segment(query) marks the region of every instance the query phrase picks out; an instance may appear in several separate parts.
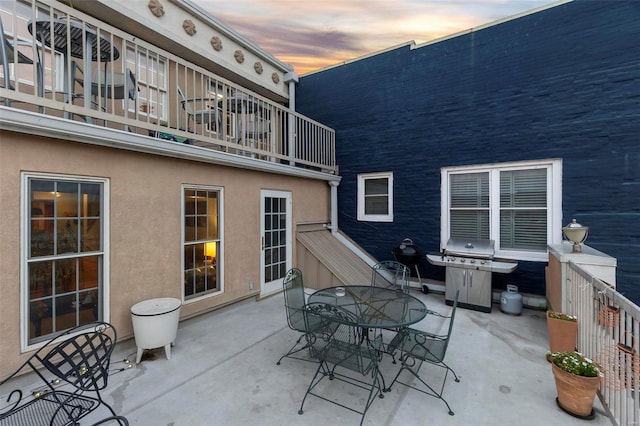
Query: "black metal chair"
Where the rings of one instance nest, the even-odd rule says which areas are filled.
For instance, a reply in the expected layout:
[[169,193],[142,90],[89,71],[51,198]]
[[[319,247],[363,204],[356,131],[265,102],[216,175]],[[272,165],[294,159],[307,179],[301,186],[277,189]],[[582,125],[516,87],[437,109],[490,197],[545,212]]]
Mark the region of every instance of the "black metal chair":
[[382,261],[372,266],[372,278],[371,285],[375,287],[382,287],[399,289],[406,293],[409,293],[409,283],[410,271],[408,267],[396,261]]
[[[320,363],[310,383],[303,399],[298,414],[303,415],[303,407],[308,395],[312,395],[319,398],[362,415],[360,424],[362,424],[367,411],[377,396],[383,399],[384,381],[378,370],[378,364],[381,359],[382,336],[370,341],[363,340],[363,330],[357,323],[357,317],[351,312],[341,307],[322,303],[311,303],[306,306],[307,318],[314,318],[325,326],[321,327],[327,339],[316,339],[312,345],[312,351],[319,359]],[[327,377],[331,380],[339,380],[369,392],[363,408],[346,405],[348,394],[343,402],[313,391],[323,379]],[[345,369],[361,374],[363,378],[357,378],[336,372],[337,368]],[[371,377],[371,381],[365,381],[367,376]],[[360,397],[355,399],[360,402]]]
[[0,414],[0,425],[78,425],[79,420],[102,405],[108,408],[111,416],[117,416],[111,406],[104,401],[100,393],[107,385],[109,372],[110,358],[116,342],[116,330],[110,324],[102,322],[93,322],[72,328],[51,339],[47,344],[38,350],[16,371],[0,383],[0,387],[6,387],[10,380],[21,374],[31,371],[37,375],[42,382],[39,388],[24,392],[20,389],[15,389],[8,394],[4,410]]
[[[428,312],[427,317],[431,315],[448,320],[448,331],[446,335],[435,334],[411,328],[405,328],[398,332],[388,346],[388,350],[393,353],[397,350],[401,352],[400,357],[401,367],[391,384],[386,390],[389,391],[396,382],[426,394],[442,400],[448,408],[450,415],[455,415],[448,403],[442,396],[449,372],[453,373],[456,383],[460,381],[456,374],[444,361],[453,328],[455,313],[457,307],[459,291],[457,290],[450,315],[446,316],[432,311]],[[446,369],[442,385],[437,390],[420,377],[419,371],[424,361]],[[408,383],[399,381],[398,378],[404,369],[408,371],[428,389],[421,389]]]
[[[300,360],[317,362],[312,358],[305,358],[292,356],[302,351],[311,348],[309,339],[313,338],[313,332],[318,329],[320,322],[318,318],[305,319],[305,313],[304,309],[305,303],[305,299],[303,279],[303,274],[299,269],[293,268],[287,272],[283,280],[283,290],[287,320],[289,328],[302,333],[295,343],[288,352],[281,356],[276,365],[280,365],[282,359],[286,357]],[[305,339],[305,344],[299,348],[299,344]]]

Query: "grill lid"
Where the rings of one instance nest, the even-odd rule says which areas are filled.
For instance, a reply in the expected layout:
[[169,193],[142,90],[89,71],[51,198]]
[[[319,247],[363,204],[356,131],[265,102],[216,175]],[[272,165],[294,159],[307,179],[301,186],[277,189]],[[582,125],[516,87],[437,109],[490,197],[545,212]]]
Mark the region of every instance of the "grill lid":
[[492,259],[494,255],[494,246],[495,244],[494,240],[484,239],[471,239],[451,238],[447,243],[445,250],[445,254],[452,256],[460,256],[487,259]]
[[392,250],[395,259],[400,263],[410,268],[419,262],[419,260],[421,257],[420,249],[413,242],[410,238],[405,238],[400,245],[399,245]]

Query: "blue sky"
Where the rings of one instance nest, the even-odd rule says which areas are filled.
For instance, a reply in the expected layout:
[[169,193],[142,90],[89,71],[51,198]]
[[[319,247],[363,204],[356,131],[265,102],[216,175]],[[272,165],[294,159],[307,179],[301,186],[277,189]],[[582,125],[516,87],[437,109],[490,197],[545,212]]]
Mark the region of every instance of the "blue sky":
[[199,6],[283,62],[293,65],[298,74],[336,64],[413,40],[419,44],[536,8],[554,3],[549,0],[325,0],[236,0],[230,1],[208,0],[192,0]]

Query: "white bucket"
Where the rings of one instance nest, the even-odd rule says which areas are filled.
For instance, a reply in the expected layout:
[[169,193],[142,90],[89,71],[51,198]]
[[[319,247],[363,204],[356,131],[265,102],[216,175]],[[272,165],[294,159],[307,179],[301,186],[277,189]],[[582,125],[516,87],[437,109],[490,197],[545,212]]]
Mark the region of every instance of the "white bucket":
[[131,308],[131,316],[133,325],[135,342],[138,349],[136,359],[136,363],[140,362],[142,355],[144,349],[152,349],[164,346],[167,359],[171,359],[171,345],[175,342],[179,322],[181,302],[179,299],[171,298],[158,298],[143,301],[136,304]]

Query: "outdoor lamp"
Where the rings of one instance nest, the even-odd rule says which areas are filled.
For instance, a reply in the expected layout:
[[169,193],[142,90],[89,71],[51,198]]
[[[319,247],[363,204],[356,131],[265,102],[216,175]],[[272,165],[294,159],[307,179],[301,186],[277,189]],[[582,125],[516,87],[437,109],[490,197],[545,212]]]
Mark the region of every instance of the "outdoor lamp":
[[562,228],[563,234],[566,239],[572,243],[573,247],[572,252],[582,252],[581,244],[586,240],[588,233],[589,227],[583,226],[575,221],[577,220],[572,218],[572,222],[565,227]]

